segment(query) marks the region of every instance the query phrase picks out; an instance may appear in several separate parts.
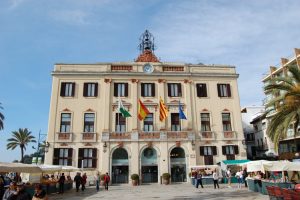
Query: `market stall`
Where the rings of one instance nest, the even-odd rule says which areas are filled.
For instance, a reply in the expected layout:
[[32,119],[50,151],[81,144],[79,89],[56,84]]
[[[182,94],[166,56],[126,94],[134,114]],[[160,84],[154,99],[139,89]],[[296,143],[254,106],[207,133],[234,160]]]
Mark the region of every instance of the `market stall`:
[[237,183],[237,179],[234,175],[237,173],[235,172],[241,171],[244,165],[245,165],[250,161],[248,160],[223,160],[221,163],[222,175],[223,173],[224,178],[224,182],[227,183],[228,181],[226,177],[226,173],[227,169],[230,169],[231,171],[232,176],[231,179],[231,183]]
[[217,170],[219,174],[221,180],[221,175],[220,166],[218,165],[199,165],[197,166],[192,166],[190,167],[191,171],[190,173],[191,181],[191,182],[194,186],[196,178],[195,175],[194,177],[195,172],[201,172],[203,174],[202,179],[202,184],[206,185],[207,184],[213,184],[213,180],[212,175],[214,170],[217,169]]

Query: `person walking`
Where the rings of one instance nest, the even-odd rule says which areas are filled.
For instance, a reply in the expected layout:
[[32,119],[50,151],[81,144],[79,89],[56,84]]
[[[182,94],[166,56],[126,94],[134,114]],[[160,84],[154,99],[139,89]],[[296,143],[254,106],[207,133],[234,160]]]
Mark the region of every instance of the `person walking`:
[[79,190],[80,184],[81,186],[82,179],[81,175],[78,171],[76,175],[74,178],[74,180],[76,188],[76,192],[80,191]]
[[215,169],[213,173],[214,188],[215,190],[217,186],[219,190],[219,183],[218,185],[219,176],[216,169]]
[[202,188],[203,188],[202,179],[202,175],[201,171],[198,171],[197,174],[196,178],[197,178],[196,187],[197,189],[200,183],[201,187]]
[[108,185],[110,181],[110,176],[108,175],[108,171],[104,177],[105,189],[106,190],[108,190]]
[[242,177],[241,172],[237,171],[239,172],[236,172],[235,176],[237,179],[238,184],[238,188],[242,188],[241,187],[242,182],[241,175]]
[[82,176],[82,180],[81,185],[82,185],[81,190],[84,191],[85,190],[85,186],[87,181],[87,176],[85,172]]
[[231,178],[232,176],[230,168],[229,167],[226,173],[226,175],[228,182],[228,187],[231,188]]
[[100,182],[100,174],[98,171],[94,178],[96,184],[96,188],[97,192],[99,191],[100,187],[99,188]]
[[248,188],[247,184],[247,180],[246,179],[248,175],[247,173],[247,169],[245,168],[244,167],[243,174],[243,180],[246,188],[247,186]]
[[66,179],[64,173],[62,173],[60,177],[58,182],[59,184],[59,193],[62,194],[64,193],[64,184]]

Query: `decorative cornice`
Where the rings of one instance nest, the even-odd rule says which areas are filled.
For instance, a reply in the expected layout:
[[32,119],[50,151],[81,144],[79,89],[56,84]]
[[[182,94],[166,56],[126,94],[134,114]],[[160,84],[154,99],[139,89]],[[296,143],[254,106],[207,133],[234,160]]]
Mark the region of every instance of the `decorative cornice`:
[[165,83],[167,81],[164,79],[158,79],[158,82],[161,83]]
[[67,108],[66,108],[62,111],[69,112],[71,111]]
[[89,108],[85,111],[88,112],[96,112],[90,108]]
[[131,82],[134,83],[138,83],[140,81],[137,79],[131,79]]
[[107,83],[111,83],[112,81],[112,79],[104,79],[104,82]]

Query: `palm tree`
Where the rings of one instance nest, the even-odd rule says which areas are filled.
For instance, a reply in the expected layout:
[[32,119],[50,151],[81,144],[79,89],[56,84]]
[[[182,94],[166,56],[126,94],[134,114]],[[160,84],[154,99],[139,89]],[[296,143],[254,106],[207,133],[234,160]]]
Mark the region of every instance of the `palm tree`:
[[21,128],[17,131],[13,131],[12,134],[12,138],[10,138],[6,141],[10,142],[7,145],[7,149],[11,149],[13,150],[17,147],[19,146],[21,150],[21,163],[23,163],[24,159],[24,150],[26,150],[26,146],[31,142],[36,142],[34,139],[36,138],[30,134],[32,133],[26,128],[24,129]]
[[[3,122],[5,118],[3,114],[0,112],[0,129],[1,131],[4,127],[4,126]],[[1,102],[0,104],[0,109],[3,109],[2,105],[1,107]]]
[[279,140],[285,137],[290,126],[293,125],[294,133],[294,137],[296,136],[300,118],[300,71],[298,67],[293,65],[288,68],[289,75],[285,77],[278,77],[271,79],[271,83],[264,88],[265,93],[271,93],[275,96],[270,102],[266,104],[266,114],[270,114],[271,111],[277,111],[271,117],[270,122],[267,129],[267,134],[274,143],[276,151],[278,148]]

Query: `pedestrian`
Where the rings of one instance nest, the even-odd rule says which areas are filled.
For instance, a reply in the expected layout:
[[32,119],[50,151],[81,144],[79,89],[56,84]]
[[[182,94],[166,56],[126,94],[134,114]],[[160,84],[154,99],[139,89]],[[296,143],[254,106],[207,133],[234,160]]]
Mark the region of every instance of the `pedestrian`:
[[100,182],[100,174],[98,171],[94,178],[96,184],[96,188],[97,192],[99,191],[100,187],[99,188]]
[[237,179],[238,184],[238,188],[241,188],[242,181],[241,176],[242,176],[241,172],[237,171],[235,175],[235,176]]
[[197,174],[196,179],[197,177],[196,185],[196,187],[197,189],[200,183],[201,187],[202,188],[203,188],[202,179],[202,175],[201,171],[198,171]]
[[15,182],[11,182],[7,189],[6,190],[3,196],[3,199],[1,200],[7,200],[11,199],[11,196],[15,195],[17,193],[16,188],[16,184]]
[[74,176],[74,180],[76,187],[76,192],[80,191],[79,190],[80,184],[81,186],[82,179],[81,175],[78,171],[75,177]]
[[248,175],[247,173],[247,169],[245,168],[244,167],[243,174],[243,180],[246,188],[247,186],[248,188],[247,184],[247,180],[246,179]]
[[15,176],[14,177],[13,181],[17,183],[21,183],[22,181],[22,179],[20,175],[18,175],[20,174],[16,172]]
[[215,169],[213,173],[214,188],[215,190],[217,185],[218,189],[219,189],[219,183],[218,185],[219,176],[216,169]]
[[85,190],[85,186],[87,181],[87,176],[85,172],[82,176],[82,183],[81,181],[82,187],[81,188],[83,192]]
[[231,187],[231,178],[232,176],[230,168],[229,167],[226,173],[226,175],[228,182],[228,187],[232,188]]
[[110,181],[110,177],[108,173],[108,171],[104,177],[105,186],[105,190],[108,190],[108,185]]
[[25,187],[24,184],[21,184],[17,185],[17,192],[16,194],[11,196],[10,198],[14,200],[30,200],[32,199],[30,194],[29,194],[25,191]]
[[1,200],[3,196],[5,191],[5,187],[4,189],[5,183],[4,176],[0,174],[0,198]]
[[35,187],[35,193],[32,199],[33,200],[48,200],[48,197],[46,191],[42,189],[42,185],[41,184],[37,184]]
[[64,184],[66,179],[64,175],[64,173],[62,173],[60,177],[58,183],[59,181],[59,193],[62,194],[64,193]]

